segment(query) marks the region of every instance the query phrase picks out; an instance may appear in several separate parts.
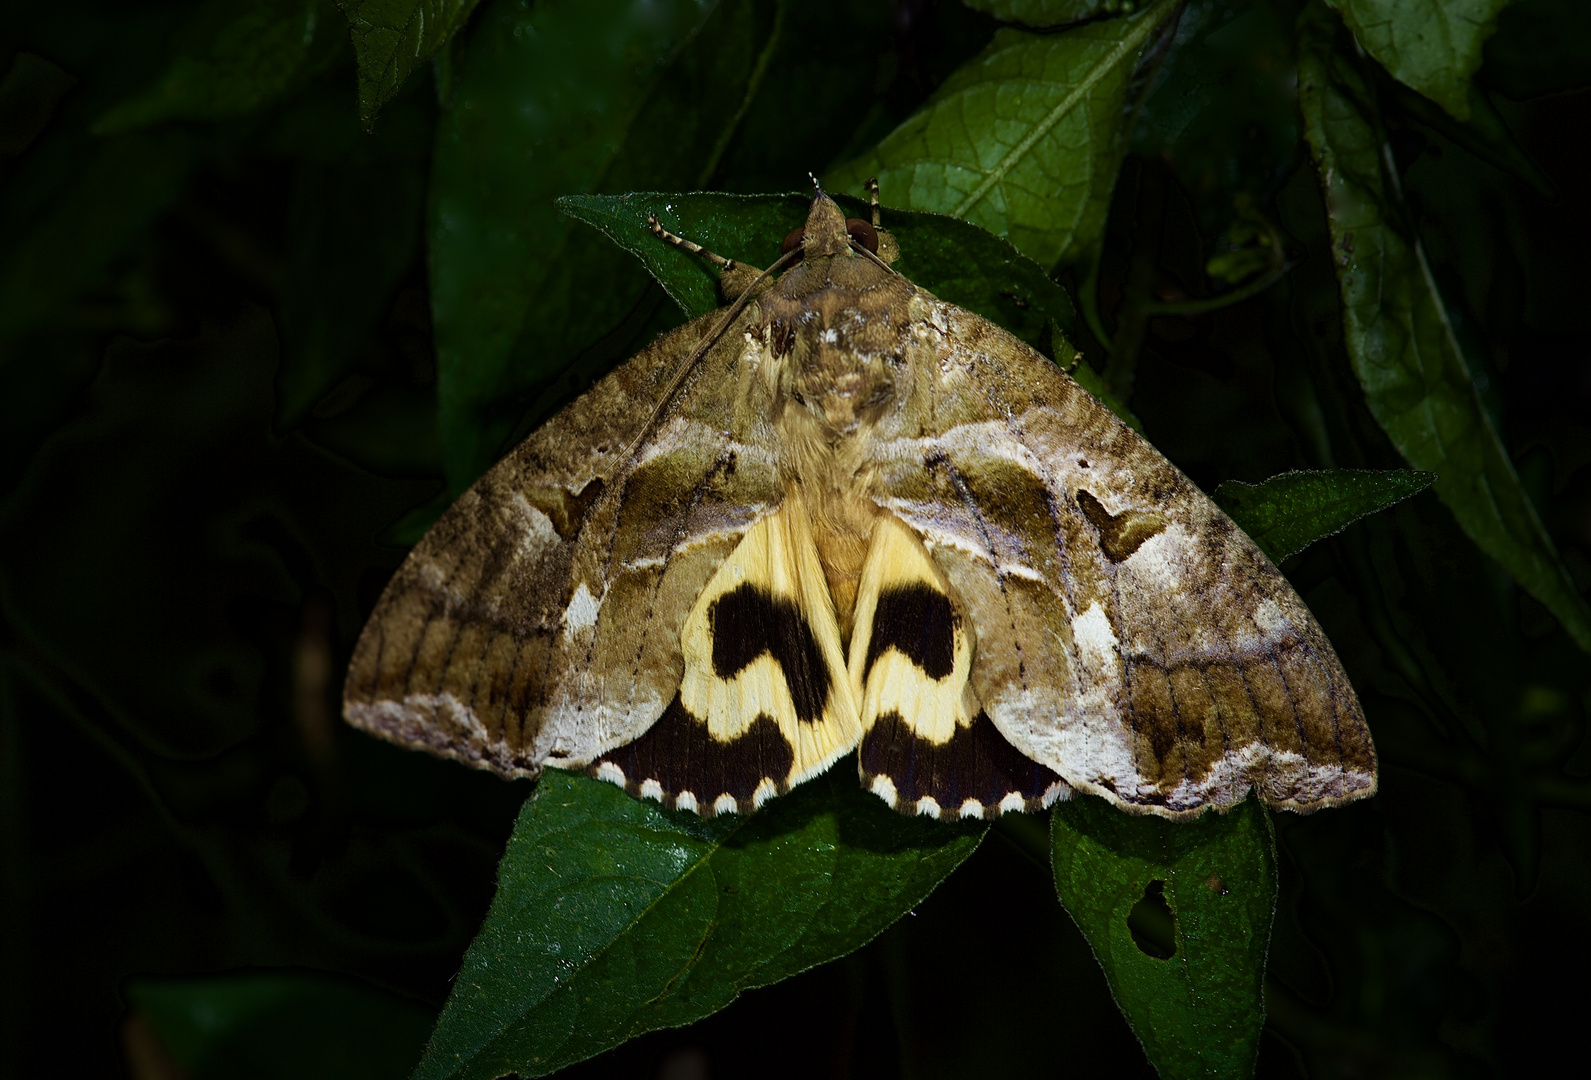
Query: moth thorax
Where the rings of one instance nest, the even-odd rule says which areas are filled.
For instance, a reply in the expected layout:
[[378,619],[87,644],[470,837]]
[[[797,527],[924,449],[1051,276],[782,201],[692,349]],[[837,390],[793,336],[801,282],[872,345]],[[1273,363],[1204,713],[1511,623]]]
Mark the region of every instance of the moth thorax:
[[819,340],[799,343],[784,370],[783,389],[789,401],[808,414],[826,438],[837,439],[856,434],[860,427],[875,421],[894,395],[894,379],[891,367],[881,356],[865,354]]

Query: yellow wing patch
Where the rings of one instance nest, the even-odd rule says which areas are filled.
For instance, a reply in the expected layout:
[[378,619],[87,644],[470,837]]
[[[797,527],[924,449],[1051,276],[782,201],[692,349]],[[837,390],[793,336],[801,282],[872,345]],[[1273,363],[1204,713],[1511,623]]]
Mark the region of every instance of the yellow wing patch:
[[791,493],[780,510],[754,525],[710,580],[685,621],[682,637],[685,670],[679,694],[680,706],[704,726],[711,741],[730,746],[761,722],[774,724],[790,747],[789,771],[769,777],[780,792],[821,771],[857,745],[862,731],[848,680],[835,613],[813,539],[809,515],[798,495]]
[[974,646],[970,624],[954,609],[945,580],[919,539],[901,520],[884,514],[875,525],[868,555],[859,583],[849,661],[850,684],[859,706],[862,731],[869,731],[881,717],[897,713],[916,736],[938,746],[948,742],[959,728],[969,728],[977,711],[968,682]]

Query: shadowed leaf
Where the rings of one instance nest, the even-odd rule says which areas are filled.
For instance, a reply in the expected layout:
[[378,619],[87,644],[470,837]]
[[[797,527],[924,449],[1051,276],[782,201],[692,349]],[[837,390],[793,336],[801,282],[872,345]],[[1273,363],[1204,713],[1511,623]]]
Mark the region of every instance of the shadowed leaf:
[[1224,814],[1210,813],[1190,823],[1124,814],[1096,797],[1081,796],[1056,805],[1052,819],[1052,855],[1059,898],[1094,950],[1118,1004],[1163,1080],[1197,1077],[1243,1078],[1253,1073],[1264,1016],[1262,986],[1277,888],[1273,836],[1264,808],[1252,798]]
[[173,57],[154,85],[108,110],[93,127],[97,133],[115,133],[169,120],[207,120],[244,114],[276,99],[331,62],[345,45],[342,22],[330,0],[268,0],[262,3],[240,5],[227,0],[211,0],[187,18],[171,47]]
[[1481,63],[1483,46],[1495,28],[1496,16],[1514,0],[1325,0],[1338,10],[1363,47],[1397,79],[1442,105],[1454,117],[1463,121],[1470,116],[1469,80]]
[[1485,41],[1484,83],[1513,99],[1519,100],[1584,86],[1591,81],[1591,6],[1576,0],[1521,0],[1504,9],[1496,21],[1497,33]]
[[54,199],[13,235],[0,255],[0,335],[19,335],[51,318],[109,262],[137,240],[151,221],[178,195],[205,148],[185,131],[134,132],[103,140]]
[[1133,124],[1129,145],[1133,155],[1166,160],[1193,201],[1205,235],[1217,235],[1233,218],[1235,197],[1244,194],[1262,197],[1279,187],[1295,169],[1301,133],[1296,101],[1295,17],[1277,4],[1239,3],[1190,4],[1179,17],[1175,39]]
[[1444,301],[1402,204],[1397,177],[1382,171],[1391,154],[1377,128],[1375,109],[1358,65],[1334,48],[1335,20],[1318,7],[1301,23],[1300,96],[1309,140],[1324,186],[1348,351],[1372,413],[1411,466],[1437,474],[1434,489],[1472,539],[1557,617],[1580,647],[1591,652],[1591,614],[1557,552],[1482,401]]
[[479,0],[338,0],[349,23],[357,61],[360,117],[367,129],[372,128],[380,107],[395,96],[413,70],[428,61],[465,23]]
[[434,1015],[420,1004],[350,980],[306,972],[261,972],[190,979],[139,979],[127,987],[127,998],[164,1048],[192,1080],[274,1076],[319,1080],[380,1080],[400,1076],[418,1059]]
[[1000,20],[1038,28],[1058,26],[1077,22],[1103,14],[1129,14],[1144,5],[1133,0],[964,0],[967,6],[984,12]]
[[859,948],[910,909],[976,848],[986,829],[981,825],[953,825],[898,816],[856,784],[853,757],[753,814],[704,820],[686,812],[669,812],[583,775],[550,770],[523,809],[499,871],[499,891],[480,934],[472,944],[416,1078],[543,1076],[649,1030],[686,1024],[725,1007],[743,991],[772,983]]
[[1166,18],[1176,9],[1176,0],[1162,0],[1138,15],[1094,22],[1062,33],[1041,35],[1003,28],[986,50],[951,76],[924,106],[865,157],[832,173],[830,187],[856,193],[868,177],[877,175],[885,204],[961,217],[1005,238],[1044,267],[1078,259],[1094,248],[1101,232],[1122,151],[1125,99],[1130,78]]
[[1224,482],[1214,493],[1215,502],[1254,540],[1272,561],[1278,563],[1318,541],[1339,532],[1361,517],[1387,508],[1427,488],[1436,478],[1433,474],[1404,470],[1326,470],[1287,472],[1256,485],[1235,481]]

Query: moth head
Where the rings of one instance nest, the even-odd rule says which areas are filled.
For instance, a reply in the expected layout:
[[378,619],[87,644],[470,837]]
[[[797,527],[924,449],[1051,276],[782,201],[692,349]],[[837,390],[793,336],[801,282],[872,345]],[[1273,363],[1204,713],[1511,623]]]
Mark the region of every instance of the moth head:
[[[852,227],[859,226],[869,234],[873,231],[870,226],[856,218],[849,222],[840,207],[820,190],[813,200],[805,226],[791,233],[785,240],[785,250],[789,251],[799,244],[804,259],[838,255],[851,251]],[[871,243],[875,251],[877,242],[875,237]]]

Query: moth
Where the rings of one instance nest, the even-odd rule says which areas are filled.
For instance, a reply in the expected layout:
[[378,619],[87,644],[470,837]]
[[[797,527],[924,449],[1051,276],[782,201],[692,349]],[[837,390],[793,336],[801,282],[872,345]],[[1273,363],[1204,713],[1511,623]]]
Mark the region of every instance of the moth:
[[1358,700],[1328,640],[1295,591],[1248,537],[1167,460],[1045,357],[986,319],[938,299],[892,269],[899,246],[880,225],[876,184],[872,223],[850,218],[820,189],[778,263],[762,275],[653,226],[656,233],[717,263],[727,304],[658,339],[537,430],[469,490],[419,543],[386,588],[358,642],[345,685],[345,718],[374,735],[516,778],[576,767],[666,805],[708,815],[749,812],[856,751],[861,783],[898,811],[938,818],[985,818],[1091,792],[1127,811],[1180,819],[1240,802],[1252,787],[1269,806],[1308,811],[1373,794],[1377,760]]

